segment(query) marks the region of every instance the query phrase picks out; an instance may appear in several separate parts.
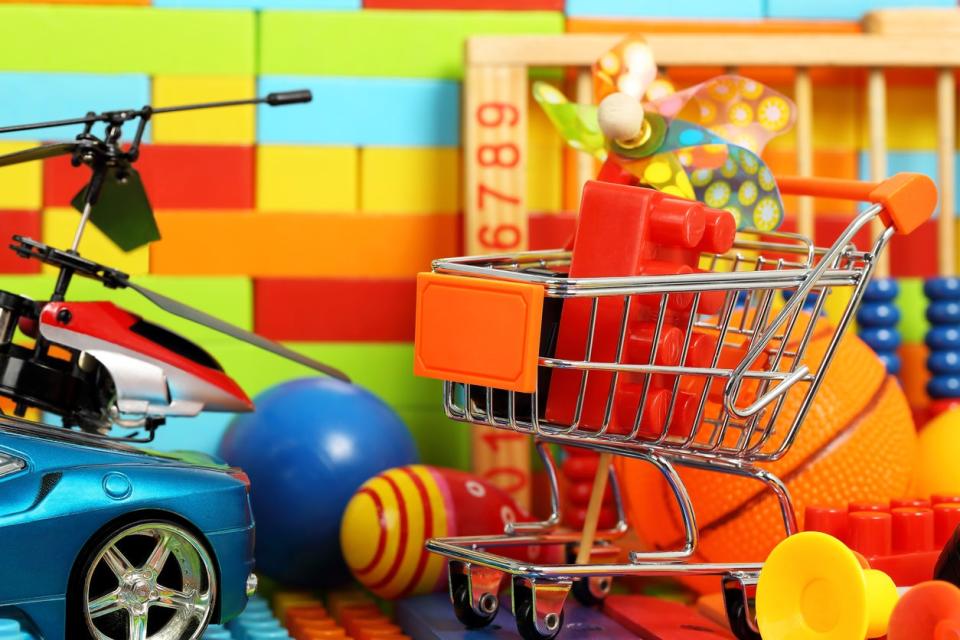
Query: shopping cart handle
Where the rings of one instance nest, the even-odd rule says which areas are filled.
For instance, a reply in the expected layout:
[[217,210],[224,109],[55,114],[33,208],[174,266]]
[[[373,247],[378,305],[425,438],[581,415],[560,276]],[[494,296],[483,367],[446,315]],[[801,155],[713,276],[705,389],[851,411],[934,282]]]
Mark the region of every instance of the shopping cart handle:
[[899,233],[909,234],[932,216],[938,200],[937,189],[932,179],[925,175],[916,173],[899,173],[879,183],[842,179],[802,177],[782,177],[777,180],[781,195],[803,195],[861,201],[882,204],[884,209],[881,216],[886,224],[894,226]]
[[775,400],[789,391],[793,385],[805,378],[809,373],[809,368],[805,365],[800,365],[797,369],[788,375],[783,380],[746,408],[741,409],[736,406],[736,401],[743,379],[742,375],[732,377],[725,386],[724,406],[729,413],[741,419],[747,419],[758,413]]

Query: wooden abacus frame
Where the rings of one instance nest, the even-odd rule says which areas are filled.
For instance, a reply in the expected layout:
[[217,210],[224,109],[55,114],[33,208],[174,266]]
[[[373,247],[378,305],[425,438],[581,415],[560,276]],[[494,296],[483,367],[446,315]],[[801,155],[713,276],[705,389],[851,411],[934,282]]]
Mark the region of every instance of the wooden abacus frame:
[[[798,175],[813,175],[813,86],[810,69],[824,67],[866,70],[866,98],[871,179],[877,181],[887,176],[886,68],[936,68],[938,182],[940,190],[940,212],[938,224],[938,260],[940,276],[955,275],[957,267],[955,213],[956,73],[960,65],[960,10],[945,9],[921,10],[880,10],[864,18],[864,33],[784,34],[650,34],[647,38],[656,60],[663,68],[694,67],[794,67],[794,99],[797,105],[796,148]],[[528,76],[531,67],[573,67],[577,69],[576,100],[587,103],[592,102],[591,64],[623,37],[619,35],[567,35],[549,36],[486,36],[470,38],[466,45],[466,67],[464,92],[465,244],[467,254],[501,253],[527,249],[528,217],[526,208]],[[476,432],[473,441],[474,471],[507,488],[524,505],[530,500],[529,446],[524,436],[498,431],[494,434]],[[800,232],[813,238],[814,212],[811,198],[799,199],[796,224]],[[576,179],[581,183],[593,176],[595,162],[586,153],[579,156]],[[889,261],[882,258],[876,272],[882,277],[889,274]]]

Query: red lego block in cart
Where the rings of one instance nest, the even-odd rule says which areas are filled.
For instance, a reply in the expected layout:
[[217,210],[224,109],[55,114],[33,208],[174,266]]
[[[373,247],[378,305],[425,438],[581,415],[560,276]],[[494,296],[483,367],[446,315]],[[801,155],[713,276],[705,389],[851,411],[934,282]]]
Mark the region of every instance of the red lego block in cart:
[[933,579],[934,567],[943,548],[960,524],[960,496],[940,495],[925,499],[895,499],[888,502],[860,502],[848,504],[846,508],[810,506],[805,511],[804,530],[827,533],[841,540],[852,550],[864,556],[873,568],[888,574],[898,586],[909,586]]
[[[657,191],[624,184],[590,181],[584,187],[568,277],[579,278],[654,275],[686,275],[696,273],[701,252],[723,253],[731,247],[735,234],[735,223],[729,212],[711,209],[698,202],[672,197]],[[624,433],[631,431],[641,401],[644,407],[640,433],[653,437],[661,433],[673,403],[669,431],[676,436],[688,434],[699,400],[695,394],[680,390],[674,403],[673,382],[671,376],[619,376],[612,405],[609,401],[615,379],[612,372],[594,370],[587,375],[579,421],[580,428],[599,430],[610,415],[608,427],[611,432]],[[723,293],[702,292],[694,310],[695,293],[672,293],[665,301],[662,294],[632,295],[622,362],[638,364],[678,365],[686,337],[687,320],[692,312],[714,314],[722,305]],[[596,299],[596,315],[593,321],[592,344],[588,358],[587,347],[594,300],[582,298],[565,299],[555,354],[560,359],[615,363],[626,306],[623,296],[607,296]],[[584,374],[578,370],[558,369],[553,372],[549,390],[546,417],[553,422],[572,424],[577,417],[577,406]],[[704,366],[715,351],[715,339],[705,334],[696,333],[690,337],[685,366]],[[656,328],[661,312],[665,315],[659,335]]]

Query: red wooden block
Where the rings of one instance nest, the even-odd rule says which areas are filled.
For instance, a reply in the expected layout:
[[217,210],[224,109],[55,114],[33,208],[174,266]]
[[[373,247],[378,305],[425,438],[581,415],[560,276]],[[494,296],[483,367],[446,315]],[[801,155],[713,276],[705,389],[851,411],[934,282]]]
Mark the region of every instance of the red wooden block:
[[[254,205],[254,169],[255,163],[254,146],[142,145],[140,159],[135,166],[142,176],[152,206],[156,209],[252,209]],[[89,169],[72,167],[68,156],[44,160],[44,206],[67,206],[89,178]]]
[[680,603],[653,597],[636,595],[612,595],[605,599],[603,611],[608,616],[645,640],[732,640],[733,636],[729,632],[698,613],[693,609]]
[[364,0],[363,7],[370,9],[403,9],[466,10],[539,10],[564,11],[564,0]]
[[914,277],[931,278],[939,275],[938,257],[936,252],[938,234],[937,225],[937,220],[931,219],[924,223],[909,235],[898,234],[893,237],[887,250],[890,256],[890,271],[892,277]]
[[37,240],[41,240],[41,221],[39,212],[33,211],[21,211],[5,210],[0,212],[0,273],[14,274],[40,273],[41,265],[39,261],[21,258],[8,248],[12,236],[17,234],[27,236]]
[[529,241],[529,250],[545,250],[558,249],[567,246],[575,231],[577,216],[573,213],[553,213],[549,214],[531,214],[528,219]]
[[416,283],[414,279],[263,279],[254,279],[255,331],[269,339],[293,341],[413,342],[414,337]]

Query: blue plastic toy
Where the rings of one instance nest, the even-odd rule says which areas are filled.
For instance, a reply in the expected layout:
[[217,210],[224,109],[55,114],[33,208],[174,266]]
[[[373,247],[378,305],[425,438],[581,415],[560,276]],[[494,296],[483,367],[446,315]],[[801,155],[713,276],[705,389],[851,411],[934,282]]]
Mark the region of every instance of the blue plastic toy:
[[17,620],[0,620],[0,639],[9,640],[29,638],[82,640],[88,638],[123,640],[136,637],[135,625],[147,625],[161,637],[196,638],[208,623],[225,622],[241,612],[255,583],[251,577],[253,524],[245,477],[238,471],[195,454],[190,460],[170,455],[151,455],[121,442],[63,429],[55,429],[5,416],[0,419],[0,549],[4,550],[0,584],[0,612]]
[[341,516],[351,496],[364,481],[388,468],[417,462],[416,446],[403,422],[383,401],[361,387],[329,378],[307,378],[280,384],[255,398],[256,412],[238,416],[229,427],[220,446],[220,455],[231,463],[242,467],[251,479],[253,509],[257,521],[256,554],[258,571],[290,587],[316,588],[340,584],[350,577],[340,552],[339,531]]

